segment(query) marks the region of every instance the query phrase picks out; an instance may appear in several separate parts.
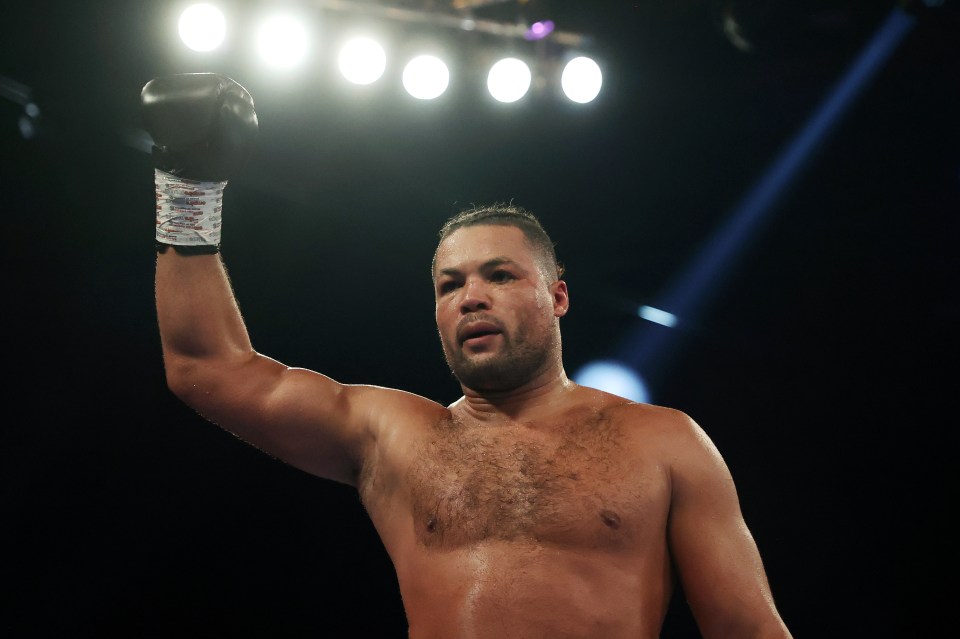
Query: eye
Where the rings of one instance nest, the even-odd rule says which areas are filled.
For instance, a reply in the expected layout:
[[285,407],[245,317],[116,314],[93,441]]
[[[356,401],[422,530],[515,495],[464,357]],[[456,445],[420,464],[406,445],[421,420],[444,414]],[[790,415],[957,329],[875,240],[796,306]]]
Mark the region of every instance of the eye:
[[438,291],[440,295],[446,294],[454,290],[458,285],[457,281],[452,280],[448,280],[443,282],[438,285]]
[[504,283],[515,279],[514,275],[507,271],[498,270],[492,273],[490,279],[493,283]]

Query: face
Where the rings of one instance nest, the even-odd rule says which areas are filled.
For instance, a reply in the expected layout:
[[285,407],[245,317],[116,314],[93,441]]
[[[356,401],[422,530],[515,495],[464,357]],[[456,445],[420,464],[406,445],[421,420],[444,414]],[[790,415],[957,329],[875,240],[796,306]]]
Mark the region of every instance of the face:
[[453,373],[465,387],[479,391],[506,391],[516,389],[560,365],[559,318],[567,312],[568,304],[566,284],[546,275],[536,252],[519,228],[499,225],[478,225],[458,229],[442,241],[437,251],[434,274],[437,325],[446,360]]

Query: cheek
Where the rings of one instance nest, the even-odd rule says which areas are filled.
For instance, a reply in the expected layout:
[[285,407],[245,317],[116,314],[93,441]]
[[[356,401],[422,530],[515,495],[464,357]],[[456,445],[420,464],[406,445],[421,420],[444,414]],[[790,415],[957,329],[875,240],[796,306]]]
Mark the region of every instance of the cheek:
[[435,318],[437,327],[442,337],[446,337],[447,333],[452,329],[449,328],[453,325],[449,318],[450,316],[449,312],[442,304],[438,304],[435,311]]
[[534,298],[532,306],[535,307],[537,315],[541,315],[548,312],[552,315],[553,309],[553,302],[552,297],[548,294],[537,294]]

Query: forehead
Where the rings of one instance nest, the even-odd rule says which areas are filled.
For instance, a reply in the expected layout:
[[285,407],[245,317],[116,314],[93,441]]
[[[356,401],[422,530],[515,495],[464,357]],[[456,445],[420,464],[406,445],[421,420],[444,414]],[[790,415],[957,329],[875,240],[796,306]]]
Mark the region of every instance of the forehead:
[[486,224],[462,227],[448,235],[438,246],[435,263],[435,274],[445,269],[467,270],[471,265],[475,266],[496,258],[506,258],[525,266],[535,266],[534,252],[521,229],[511,226]]

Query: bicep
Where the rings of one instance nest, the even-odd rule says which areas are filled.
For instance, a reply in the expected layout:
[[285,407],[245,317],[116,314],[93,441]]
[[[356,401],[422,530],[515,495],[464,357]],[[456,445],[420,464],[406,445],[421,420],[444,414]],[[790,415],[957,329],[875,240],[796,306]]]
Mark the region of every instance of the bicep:
[[375,435],[373,430],[378,405],[390,402],[388,389],[344,385],[322,374],[305,369],[288,367],[263,355],[253,354],[249,358],[206,368],[202,376],[195,376],[189,388],[179,389],[178,395],[207,419],[268,454],[314,475],[353,485],[364,455]]
[[734,481],[728,468],[715,446],[697,425],[690,422],[671,468],[671,488],[672,494],[668,533],[671,552],[687,601],[705,637],[744,636],[760,636],[761,629],[774,630],[773,636],[789,636],[776,611],[757,545],[743,518]]

